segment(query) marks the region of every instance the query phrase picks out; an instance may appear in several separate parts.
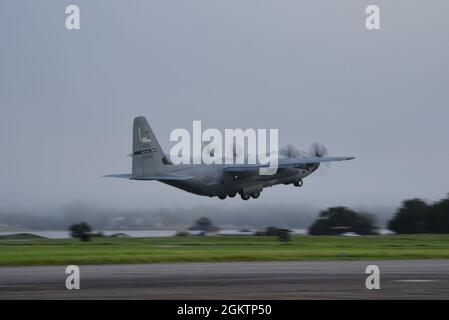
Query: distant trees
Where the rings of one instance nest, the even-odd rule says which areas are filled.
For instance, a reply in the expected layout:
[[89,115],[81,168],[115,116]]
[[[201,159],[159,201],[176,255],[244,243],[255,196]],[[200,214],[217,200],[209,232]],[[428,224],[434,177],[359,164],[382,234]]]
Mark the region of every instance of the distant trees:
[[403,201],[401,206],[394,215],[392,219],[388,223],[388,228],[393,231],[400,234],[432,233],[449,233],[449,194],[447,197],[433,204],[427,204],[424,200],[416,198]]
[[254,235],[259,236],[277,236],[279,240],[284,241],[288,241],[290,240],[290,236],[291,230],[283,228],[279,228],[274,226],[269,226],[263,231],[258,231],[254,233]]
[[195,222],[189,229],[190,230],[196,230],[204,232],[214,232],[219,230],[219,228],[214,225],[211,219],[210,219],[206,217],[200,217],[202,218],[198,218]]
[[90,240],[92,228],[85,222],[81,222],[81,223],[71,225],[69,228],[70,233],[71,231],[71,236],[74,238],[78,238],[83,241],[88,241]]
[[309,234],[314,235],[338,235],[349,232],[353,232],[362,235],[369,235],[376,234],[375,229],[376,229],[375,220],[372,215],[364,213],[360,213],[345,207],[332,207],[320,212],[319,217],[309,228]]
[[427,216],[429,207],[425,201],[416,198],[412,199],[403,201],[401,207],[397,211],[392,219],[388,223],[388,229],[397,233],[407,233],[411,234],[420,233],[425,233],[427,228]]
[[270,226],[266,228],[264,233],[263,234],[263,235],[270,236],[277,236],[279,235],[279,231],[280,229],[274,226]]

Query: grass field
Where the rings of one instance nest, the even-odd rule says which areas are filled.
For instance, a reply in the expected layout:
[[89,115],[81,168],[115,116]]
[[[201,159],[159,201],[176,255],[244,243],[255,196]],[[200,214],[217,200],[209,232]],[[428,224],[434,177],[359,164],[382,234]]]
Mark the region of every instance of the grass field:
[[68,264],[96,264],[172,262],[215,261],[257,261],[280,260],[321,260],[374,259],[426,259],[449,258],[449,235],[390,235],[392,236],[336,237],[295,236],[288,242],[281,242],[274,237],[239,236],[203,237],[131,238],[95,238],[88,242],[81,242],[73,239],[67,240],[41,239],[32,237],[24,238],[0,239],[0,266]]

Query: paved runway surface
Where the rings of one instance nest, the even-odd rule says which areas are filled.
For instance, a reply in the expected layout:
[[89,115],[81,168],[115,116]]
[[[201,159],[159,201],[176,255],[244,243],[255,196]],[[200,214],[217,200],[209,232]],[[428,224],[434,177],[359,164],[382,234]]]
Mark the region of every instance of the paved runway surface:
[[[65,266],[19,267],[0,267],[0,299],[345,299],[396,299],[449,299],[449,260],[399,260],[397,261],[330,261],[203,263],[138,264],[130,265],[92,265],[80,266],[81,278],[81,290],[66,290],[65,285]],[[380,290],[366,290],[365,285],[366,276],[365,267],[372,264],[380,266]]]

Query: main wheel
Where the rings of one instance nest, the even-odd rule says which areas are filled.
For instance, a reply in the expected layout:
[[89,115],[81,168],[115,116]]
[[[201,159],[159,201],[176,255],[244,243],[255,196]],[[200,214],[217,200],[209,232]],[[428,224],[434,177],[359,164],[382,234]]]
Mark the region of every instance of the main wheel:
[[219,195],[219,197],[218,195],[219,199],[223,200],[226,199],[227,195]]
[[241,197],[243,200],[247,200],[251,197],[250,196],[249,194],[241,193]]
[[301,187],[303,184],[303,180],[301,179],[299,180],[294,182],[294,186],[297,187]]
[[257,193],[252,193],[251,196],[252,198],[256,199],[260,196],[260,192],[255,192]]
[[234,192],[227,195],[231,198],[234,198],[236,195],[236,193]]

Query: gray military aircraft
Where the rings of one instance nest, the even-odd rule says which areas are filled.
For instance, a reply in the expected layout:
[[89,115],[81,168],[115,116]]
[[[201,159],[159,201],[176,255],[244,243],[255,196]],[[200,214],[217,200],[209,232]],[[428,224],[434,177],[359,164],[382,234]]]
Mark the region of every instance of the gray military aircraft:
[[269,165],[255,164],[185,164],[175,165],[167,158],[147,121],[144,116],[134,118],[133,131],[132,174],[112,174],[105,177],[125,178],[133,180],[156,180],[195,194],[212,197],[216,196],[221,199],[228,197],[234,198],[238,193],[244,201],[251,198],[257,199],[264,188],[279,184],[292,185],[300,188],[303,184],[303,179],[319,169],[320,163],[355,159],[352,157],[327,157],[327,151],[324,146],[316,143],[311,146],[311,150],[306,154],[301,154],[291,147],[281,151],[278,160],[278,171],[273,175],[260,175],[259,169]]

